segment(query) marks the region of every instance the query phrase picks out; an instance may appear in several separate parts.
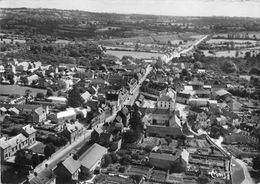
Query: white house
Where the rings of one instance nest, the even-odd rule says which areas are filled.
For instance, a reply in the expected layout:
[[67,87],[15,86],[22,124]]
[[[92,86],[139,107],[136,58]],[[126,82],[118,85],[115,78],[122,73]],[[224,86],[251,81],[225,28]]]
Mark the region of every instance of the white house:
[[49,100],[50,100],[54,103],[62,105],[66,105],[67,103],[67,98],[63,97],[51,96],[46,99]]
[[74,109],[70,109],[68,110],[62,111],[55,114],[51,114],[50,117],[51,120],[56,123],[63,123],[67,121],[76,120],[76,115],[77,115],[75,110]]

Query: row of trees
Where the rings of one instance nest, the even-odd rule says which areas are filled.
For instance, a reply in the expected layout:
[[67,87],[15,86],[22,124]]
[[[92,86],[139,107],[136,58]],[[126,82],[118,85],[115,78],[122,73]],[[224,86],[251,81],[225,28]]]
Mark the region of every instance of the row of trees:
[[123,135],[123,142],[126,143],[133,143],[139,140],[141,137],[143,133],[144,129],[144,125],[141,119],[141,114],[139,110],[137,105],[135,104],[133,107],[131,117],[129,121],[130,130],[125,132]]
[[[19,171],[19,168],[24,168],[22,167],[27,166],[31,165],[34,168],[40,163],[43,161],[44,157],[41,156],[36,153],[34,153],[30,150],[24,149],[20,149],[22,150],[18,150],[15,155],[15,162],[17,165]],[[45,146],[44,151],[45,158],[49,158],[56,150],[55,146],[51,143],[50,143]]]

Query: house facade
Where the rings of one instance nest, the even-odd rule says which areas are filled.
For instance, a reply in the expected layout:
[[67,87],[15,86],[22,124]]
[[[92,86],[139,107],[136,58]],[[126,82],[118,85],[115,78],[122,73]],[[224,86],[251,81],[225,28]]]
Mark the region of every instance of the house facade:
[[27,138],[21,133],[9,139],[5,137],[2,137],[0,140],[1,155],[1,159],[5,160],[9,158],[14,155],[17,151],[26,148],[29,144],[29,142]]
[[63,131],[58,134],[65,137],[71,142],[69,143],[71,143],[75,141],[82,135],[83,135],[84,128],[83,125],[76,121],[77,122],[65,123],[63,126]]
[[29,146],[34,144],[36,141],[36,131],[32,125],[27,125],[23,127],[22,128],[22,133],[26,136],[28,140],[28,144]]

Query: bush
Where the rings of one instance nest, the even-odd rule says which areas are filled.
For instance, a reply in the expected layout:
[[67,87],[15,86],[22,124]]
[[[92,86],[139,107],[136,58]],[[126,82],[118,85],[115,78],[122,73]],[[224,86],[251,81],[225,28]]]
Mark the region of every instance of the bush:
[[121,173],[124,173],[125,171],[125,167],[120,167],[118,171]]
[[112,163],[112,159],[110,155],[108,154],[104,155],[104,156],[101,163],[101,167],[104,168],[108,167],[108,165]]
[[231,60],[227,60],[226,62],[225,60],[222,66],[222,70],[226,73],[232,73],[237,72],[237,67]]

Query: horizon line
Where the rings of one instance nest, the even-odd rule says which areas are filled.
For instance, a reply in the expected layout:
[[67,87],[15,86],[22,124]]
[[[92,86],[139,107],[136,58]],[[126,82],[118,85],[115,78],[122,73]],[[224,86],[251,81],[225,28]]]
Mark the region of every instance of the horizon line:
[[182,15],[174,15],[160,14],[142,13],[131,13],[115,12],[97,11],[92,11],[80,9],[67,9],[55,8],[37,7],[13,7],[11,8],[7,7],[3,7],[5,8],[0,7],[0,9],[39,9],[54,10],[71,11],[79,11],[92,13],[109,14],[127,15],[140,15],[157,16],[174,17],[188,17],[199,18],[214,17],[218,18],[222,17],[235,18],[245,18],[256,19],[260,19],[260,16],[256,17],[252,16],[237,16],[219,15],[186,15],[188,16]]

